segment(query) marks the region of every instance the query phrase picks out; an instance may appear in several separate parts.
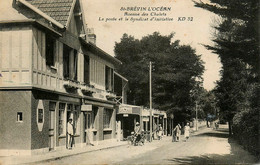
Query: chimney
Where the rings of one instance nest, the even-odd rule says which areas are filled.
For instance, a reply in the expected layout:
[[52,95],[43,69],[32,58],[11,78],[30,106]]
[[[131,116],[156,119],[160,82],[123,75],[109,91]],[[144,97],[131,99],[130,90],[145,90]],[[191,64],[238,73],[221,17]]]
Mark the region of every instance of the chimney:
[[94,28],[87,28],[87,33],[88,41],[94,44],[95,46],[96,44],[96,35],[94,33]]

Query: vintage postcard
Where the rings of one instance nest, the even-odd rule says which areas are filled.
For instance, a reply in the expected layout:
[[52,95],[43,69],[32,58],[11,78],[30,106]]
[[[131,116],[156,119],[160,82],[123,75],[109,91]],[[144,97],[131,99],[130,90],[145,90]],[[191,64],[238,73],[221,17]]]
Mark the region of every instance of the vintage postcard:
[[253,60],[257,55],[259,38],[258,19],[259,2],[208,0],[202,1],[190,0],[13,0],[0,0],[0,147],[0,164],[253,164],[259,161],[259,129],[259,114],[257,110],[259,80],[258,63]]

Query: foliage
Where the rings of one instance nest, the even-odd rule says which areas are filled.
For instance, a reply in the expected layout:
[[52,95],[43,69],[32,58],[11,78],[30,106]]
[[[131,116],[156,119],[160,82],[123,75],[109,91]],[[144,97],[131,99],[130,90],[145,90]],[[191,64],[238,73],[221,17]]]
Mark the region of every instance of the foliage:
[[[220,22],[216,24],[215,29],[217,30],[213,40],[215,42],[215,46],[205,45],[207,48],[218,54],[223,65],[221,73],[222,77],[220,81],[217,82],[217,86],[215,90],[216,95],[221,114],[230,122],[230,134],[232,134],[232,121],[233,123],[235,137],[247,148],[254,153],[259,154],[260,144],[258,144],[260,139],[259,130],[260,130],[259,123],[259,107],[259,82],[260,78],[259,75],[260,71],[259,40],[259,30],[258,26],[259,18],[259,0],[225,0],[227,1],[219,0],[210,0],[210,3],[196,2],[194,0],[195,6],[200,7],[221,16]],[[258,132],[257,136],[253,135]]]
[[129,81],[130,92],[128,96],[128,103],[131,104],[149,106],[149,61],[152,61],[153,65],[152,79],[153,95],[153,108],[174,112],[175,119],[182,121],[191,118],[191,113],[194,109],[194,102],[189,95],[191,91],[202,84],[202,74],[204,70],[203,63],[200,58],[200,55],[196,55],[196,51],[188,45],[180,45],[178,40],[173,42],[174,33],[167,36],[163,36],[156,32],[155,32],[151,35],[146,36],[139,40],[130,35],[124,34],[120,42],[115,44],[115,53],[117,58],[122,61],[123,65],[119,68],[119,72],[123,74]]
[[225,60],[226,58],[230,58],[234,59],[237,58],[248,64],[252,67],[253,72],[259,71],[259,64],[257,59],[259,59],[259,30],[258,26],[259,18],[259,0],[238,0],[225,0],[227,1],[219,0],[210,0],[211,4],[200,2],[194,2],[195,6],[203,8],[212,12],[222,17],[222,22],[215,27],[218,32],[218,36],[212,40],[217,44],[214,46],[208,46],[208,48],[213,50],[221,56],[221,60]]
[[199,118],[204,119],[206,118],[209,119],[209,116],[215,116],[216,118],[218,110],[216,106],[216,99],[215,95],[213,91],[206,91],[205,88],[201,94],[198,105],[199,105],[201,110],[201,115],[203,112],[203,116],[200,115]]

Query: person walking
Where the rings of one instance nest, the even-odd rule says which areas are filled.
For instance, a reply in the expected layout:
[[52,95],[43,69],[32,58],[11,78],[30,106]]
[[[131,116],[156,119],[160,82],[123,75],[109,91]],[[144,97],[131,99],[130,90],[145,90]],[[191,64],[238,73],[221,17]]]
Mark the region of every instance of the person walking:
[[158,135],[158,140],[161,140],[162,138],[163,130],[161,124],[159,124]]
[[68,147],[66,148],[71,149],[72,149],[73,142],[74,138],[73,140],[74,136],[74,130],[72,122],[72,118],[69,118],[67,125],[67,131],[68,143]]
[[189,139],[190,127],[188,122],[184,128],[184,132],[185,142]]
[[173,141],[178,142],[180,140],[181,128],[180,124],[178,123],[174,129],[173,132]]

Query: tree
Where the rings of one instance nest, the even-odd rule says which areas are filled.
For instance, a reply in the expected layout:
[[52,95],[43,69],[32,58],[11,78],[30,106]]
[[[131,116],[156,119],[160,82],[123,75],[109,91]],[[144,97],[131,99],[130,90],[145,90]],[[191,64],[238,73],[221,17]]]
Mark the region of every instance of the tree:
[[117,58],[122,61],[123,65],[119,68],[119,72],[123,74],[129,81],[130,92],[128,96],[128,103],[147,106],[149,105],[149,70],[148,65],[151,60],[153,63],[153,103],[153,107],[170,112],[174,113],[176,119],[180,121],[190,120],[194,105],[194,101],[190,98],[190,92],[197,86],[202,84],[202,74],[204,70],[203,62],[193,49],[188,45],[180,45],[178,40],[172,42],[174,34],[171,34],[167,36],[162,36],[157,32],[155,32],[151,35],[145,36],[140,40],[135,39],[133,36],[123,35],[120,42],[115,44],[115,53]]
[[[259,31],[257,26],[258,18],[259,0],[254,0],[250,1],[244,0],[239,1],[233,0],[224,1],[220,0],[210,0],[211,4],[200,2],[194,2],[196,6],[210,11],[221,16],[223,20],[215,26],[217,32],[213,40],[216,44],[214,46],[206,45],[207,48],[218,54],[223,65],[222,74],[222,79],[218,83],[218,93],[220,109],[223,113],[227,120],[231,121],[237,110],[237,103],[240,103],[242,96],[246,90],[246,84],[250,81],[256,82],[258,75],[257,71],[260,69],[258,64],[259,54]],[[240,73],[236,72],[238,68],[245,71]],[[238,89],[240,90],[239,94],[232,94]],[[240,88],[242,83],[244,83],[243,88]],[[239,84],[237,82],[239,78]]]
[[252,67],[252,71],[256,73],[259,72],[260,67],[258,62],[259,58],[259,29],[258,25],[259,19],[259,0],[238,0],[225,0],[227,1],[219,0],[210,0],[211,4],[207,3],[199,2],[194,1],[195,6],[205,9],[214,13],[222,17],[222,21],[215,27],[219,34],[212,40],[217,44],[214,46],[208,46],[208,48],[214,51],[221,56],[221,60],[227,58],[237,58],[248,64]]
[[[222,114],[229,122],[230,134],[232,134],[232,122],[234,121],[236,127],[235,132],[237,139],[247,139],[242,141],[241,141],[246,148],[252,148],[252,146],[248,147],[248,144],[253,145],[253,148],[257,148],[257,142],[259,147],[253,151],[253,152],[259,155],[260,145],[260,126],[259,122],[260,118],[260,110],[259,112],[260,104],[259,97],[260,83],[260,76],[259,33],[259,0],[225,0],[227,1],[219,0],[210,0],[210,3],[198,2],[194,1],[195,5],[196,6],[207,10],[213,12],[222,18],[220,22],[216,24],[215,28],[217,32],[213,40],[216,44],[214,46],[206,45],[207,48],[218,54],[223,65],[221,72],[222,76],[221,80],[217,82],[216,95],[219,101],[218,105]],[[255,131],[258,127],[258,137],[254,134],[247,135]],[[258,120],[256,120],[256,116],[258,116]]]

